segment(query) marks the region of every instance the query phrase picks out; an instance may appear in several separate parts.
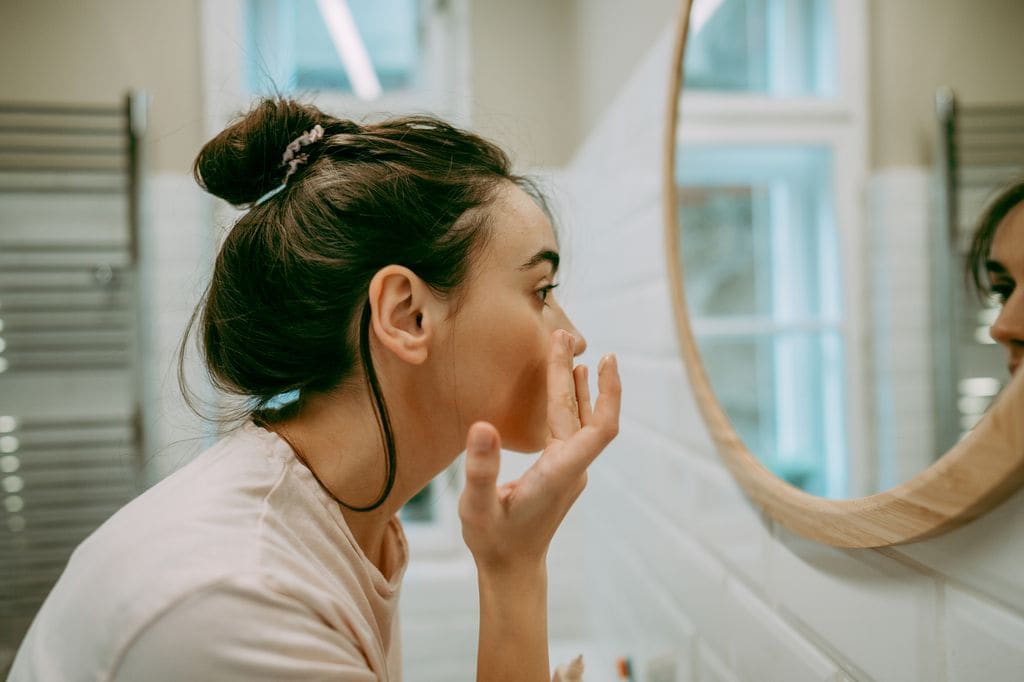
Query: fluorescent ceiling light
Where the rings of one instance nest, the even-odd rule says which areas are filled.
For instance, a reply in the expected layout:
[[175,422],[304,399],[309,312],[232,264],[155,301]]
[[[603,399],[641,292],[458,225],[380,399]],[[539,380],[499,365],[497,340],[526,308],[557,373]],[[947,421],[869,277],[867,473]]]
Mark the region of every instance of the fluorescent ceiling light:
[[332,41],[352,84],[355,94],[363,100],[374,100],[381,96],[382,88],[376,73],[370,60],[368,52],[356,25],[346,0],[317,0],[318,7]]

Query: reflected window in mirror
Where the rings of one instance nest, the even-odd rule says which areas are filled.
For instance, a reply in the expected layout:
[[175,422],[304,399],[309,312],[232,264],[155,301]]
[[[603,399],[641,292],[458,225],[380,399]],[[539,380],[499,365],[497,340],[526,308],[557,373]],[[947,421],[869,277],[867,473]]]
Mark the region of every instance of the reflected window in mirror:
[[694,0],[685,68],[687,88],[722,92],[753,93],[781,97],[833,97],[837,91],[832,2],[828,0]]
[[693,332],[715,392],[740,436],[769,469],[792,484],[814,494],[831,497],[846,496],[845,370],[840,281],[833,275],[840,270],[832,194],[830,149],[818,146],[739,146],[693,145],[679,156],[678,185],[681,255]]
[[857,311],[862,217],[856,212],[858,183],[864,175],[864,161],[865,129],[856,94],[866,75],[841,47],[864,36],[851,36],[853,6],[833,0],[695,0],[684,60],[685,79],[681,93],[676,172],[678,200],[680,261],[694,336],[715,395],[748,449],[774,474],[809,493],[834,499],[876,492],[882,464],[870,457],[850,458],[849,453],[870,451],[870,388],[864,379],[869,362],[862,342],[865,326]]

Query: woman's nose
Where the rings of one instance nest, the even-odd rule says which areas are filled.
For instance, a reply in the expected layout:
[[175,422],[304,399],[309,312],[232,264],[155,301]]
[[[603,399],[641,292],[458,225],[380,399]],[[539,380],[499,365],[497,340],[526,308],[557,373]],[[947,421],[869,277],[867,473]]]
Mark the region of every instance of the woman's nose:
[[577,329],[570,323],[564,328],[574,336],[574,357],[578,356],[584,353],[587,347],[587,343],[585,338],[579,330]]
[[576,337],[576,345],[574,351],[574,357],[582,355],[585,351],[587,346],[586,338],[577,332]]
[[995,341],[1007,346],[1024,344],[1024,296],[1018,294],[1016,297],[1012,296],[1007,300],[990,329],[990,335]]

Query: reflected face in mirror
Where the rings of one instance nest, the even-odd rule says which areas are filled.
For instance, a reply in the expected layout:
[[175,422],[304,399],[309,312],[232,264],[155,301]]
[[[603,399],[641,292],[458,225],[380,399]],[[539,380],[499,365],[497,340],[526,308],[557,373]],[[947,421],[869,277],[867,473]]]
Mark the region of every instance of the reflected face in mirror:
[[1008,350],[1009,370],[1011,374],[1019,370],[1024,354],[1024,292],[1018,284],[1024,282],[1024,201],[1016,205],[999,224],[995,233],[986,266],[988,273],[991,291],[1000,301],[1002,308],[991,329],[991,337]]

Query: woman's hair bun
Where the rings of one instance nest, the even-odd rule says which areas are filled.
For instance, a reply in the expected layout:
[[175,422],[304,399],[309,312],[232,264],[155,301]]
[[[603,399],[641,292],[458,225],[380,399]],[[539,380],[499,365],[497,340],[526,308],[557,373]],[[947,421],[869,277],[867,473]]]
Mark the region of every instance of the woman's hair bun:
[[262,99],[248,112],[203,146],[193,164],[193,173],[198,183],[207,191],[238,207],[250,204],[281,184],[287,170],[282,165],[282,159],[288,144],[318,123],[327,129],[331,119],[314,106],[279,97]]

